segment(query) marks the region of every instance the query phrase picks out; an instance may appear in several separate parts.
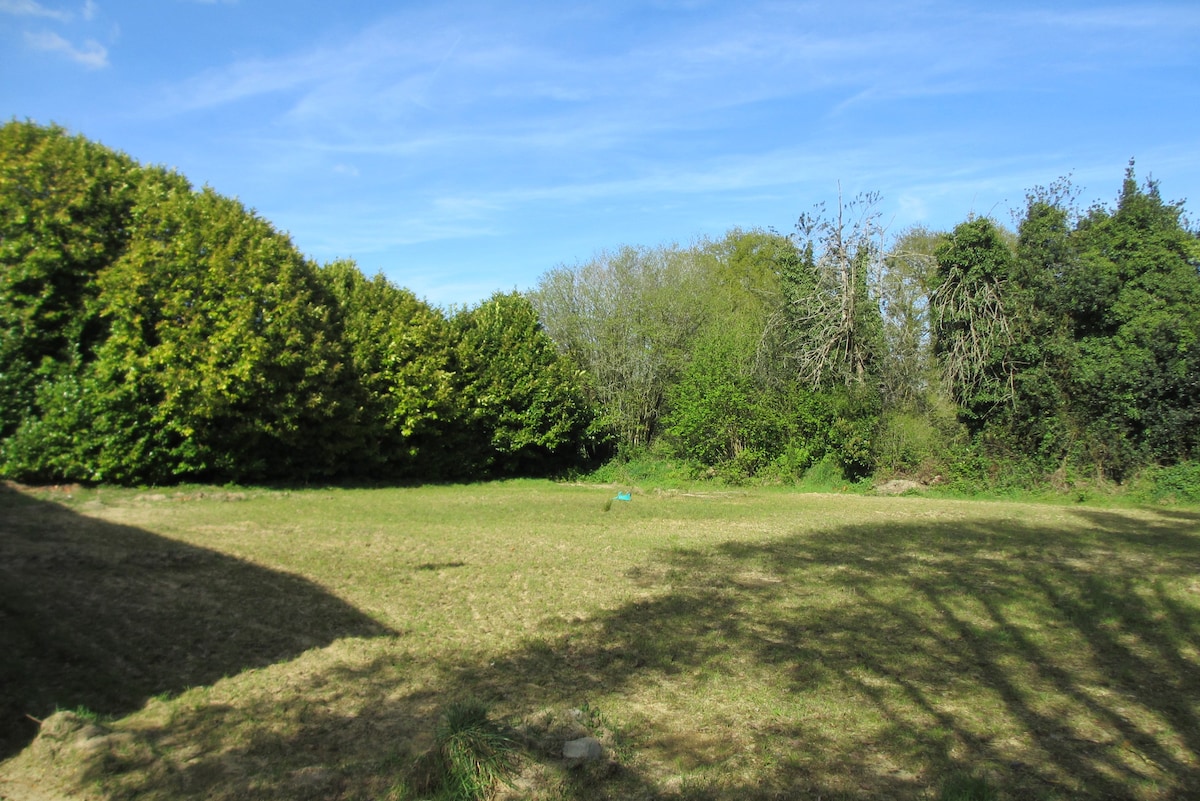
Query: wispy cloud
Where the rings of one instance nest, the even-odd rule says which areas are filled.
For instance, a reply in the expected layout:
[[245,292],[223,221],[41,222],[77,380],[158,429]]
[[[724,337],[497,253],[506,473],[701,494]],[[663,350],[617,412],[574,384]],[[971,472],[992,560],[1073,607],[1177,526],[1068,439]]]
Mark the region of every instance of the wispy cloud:
[[[89,69],[99,69],[109,66],[107,47],[90,37],[77,45],[61,34],[51,31],[37,31],[25,30],[23,34],[26,45],[34,50],[60,54]],[[49,7],[33,0],[0,0],[0,12],[18,16],[50,21],[71,28],[84,24],[92,23],[99,16],[99,7],[94,0],[84,0],[78,13]]]
[[[970,211],[987,214],[1021,202],[1024,189],[1072,170],[1103,187],[1130,154],[1143,158],[1149,142],[1163,142],[1155,168],[1195,174],[1193,97],[1200,7],[1194,0],[1076,0],[1051,5],[1025,0],[1000,6],[981,2],[852,0],[837,4],[751,0],[736,4],[671,0],[643,3],[494,4],[481,0],[449,4],[352,4],[315,11],[280,36],[262,3],[240,3],[237,28],[215,46],[202,35],[179,37],[180,55],[123,36],[119,105],[155,154],[223,190],[242,195],[293,231],[305,250],[321,257],[371,255],[367,270],[390,264],[418,275],[438,264],[534,265],[627,238],[681,237],[727,224],[789,226],[788,216],[838,191],[880,190],[898,219],[940,225]],[[115,44],[87,19],[112,15],[104,0],[0,0],[0,11],[61,34],[29,34],[28,44],[99,68]],[[227,16],[230,0],[163,0],[162,21]]]
[[28,16],[54,19],[63,22],[68,22],[74,16],[69,12],[48,8],[33,0],[0,0],[0,12],[21,16]]
[[74,61],[90,69],[100,69],[108,66],[108,51],[104,46],[94,40],[88,39],[80,46],[75,45],[57,33],[47,31],[38,33],[25,32],[25,42],[34,49],[62,54]]

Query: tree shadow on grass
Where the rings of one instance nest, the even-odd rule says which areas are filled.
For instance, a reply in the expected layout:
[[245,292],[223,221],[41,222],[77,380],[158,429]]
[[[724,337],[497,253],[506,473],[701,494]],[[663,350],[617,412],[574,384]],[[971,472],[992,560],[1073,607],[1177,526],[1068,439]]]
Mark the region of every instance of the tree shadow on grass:
[[[509,656],[475,688],[506,698],[515,690],[507,676],[533,677],[565,698],[626,691],[672,677],[685,683],[699,673],[722,693],[742,680],[778,683],[795,702],[780,714],[754,708],[738,725],[749,750],[764,754],[750,781],[723,781],[715,764],[711,797],[920,798],[954,772],[987,773],[1007,798],[1200,798],[1200,525],[1192,518],[1079,511],[1087,526],[1050,529],[1010,520],[845,526],[761,543],[727,542],[712,549],[663,551],[660,563],[640,569],[634,577],[660,594],[602,615],[592,626]],[[731,768],[755,764],[743,754],[725,754]],[[688,750],[688,732],[675,732]]]
[[84,708],[98,714],[122,715],[138,708],[150,697],[213,683],[222,677],[290,658],[343,637],[385,635],[389,630],[306,579],[257,566],[210,550],[176,542],[136,528],[99,521],[0,485],[0,759],[21,750],[37,732],[36,722],[58,709]]
[[[731,540],[701,549],[665,549],[624,577],[645,592],[641,599],[567,623],[549,624],[541,637],[504,651],[454,661],[408,657],[396,640],[355,661],[321,668],[280,698],[278,689],[242,701],[238,709],[181,710],[160,730],[148,732],[158,753],[177,754],[206,727],[237,729],[240,737],[218,751],[177,759],[168,774],[127,785],[135,795],[157,781],[159,796],[209,798],[382,798],[429,740],[438,712],[454,698],[477,696],[512,718],[527,721],[540,709],[607,703],[626,696],[656,701],[638,720],[625,721],[631,755],[616,766],[568,771],[550,748],[528,754],[554,787],[537,797],[587,800],[604,798],[821,799],[925,799],[952,772],[987,774],[1003,799],[1200,798],[1200,528],[1193,519],[1080,511],[1087,526],[1036,526],[1009,519],[849,525],[762,541]],[[707,697],[737,719],[708,733],[699,727]],[[685,781],[664,778],[673,771],[688,774]],[[689,707],[673,714],[672,698]]]

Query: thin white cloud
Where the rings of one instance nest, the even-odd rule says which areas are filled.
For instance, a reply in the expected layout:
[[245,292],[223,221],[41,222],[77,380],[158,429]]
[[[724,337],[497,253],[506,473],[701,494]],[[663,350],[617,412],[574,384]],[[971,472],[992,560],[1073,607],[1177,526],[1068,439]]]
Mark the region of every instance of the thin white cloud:
[[1049,8],[1014,15],[1011,19],[1028,23],[1084,30],[1091,29],[1108,29],[1122,34],[1137,29],[1175,30],[1200,26],[1200,8],[1194,6],[1190,8],[1140,3],[1136,4],[1101,7],[1087,7],[1071,10],[1064,10]]
[[[367,11],[296,39],[269,38],[165,66],[202,63],[200,73],[159,72],[171,84],[145,88],[158,98],[137,108],[157,125],[181,125],[227,144],[215,158],[241,192],[280,199],[266,202],[322,256],[374,254],[399,261],[412,253],[526,240],[526,221],[574,215],[575,239],[604,238],[603,224],[672,230],[722,219],[750,223],[777,208],[785,216],[837,191],[881,190],[899,220],[944,224],[948,213],[984,212],[1021,202],[1023,189],[1095,159],[1045,151],[1075,101],[1086,118],[1097,79],[1159,69],[1171,60],[1193,66],[1200,5],[1114,0],[1047,11],[1031,1],[1012,8],[940,0],[903,4],[854,0],[831,10],[827,4],[782,2],[710,3],[702,13],[644,13],[644,4],[570,4],[498,10],[481,0],[457,4],[394,4],[385,19]],[[1138,136],[1099,116],[1090,125],[1116,146],[1142,157]],[[1041,142],[1013,145],[1038,125],[1047,131]],[[85,0],[40,0],[78,8]]]
[[0,0],[0,12],[21,16],[28,16],[54,19],[64,23],[72,20],[72,13],[48,8],[33,0]]
[[64,55],[74,61],[90,69],[100,69],[108,66],[108,53],[106,48],[94,40],[88,39],[79,48],[57,33],[47,32],[36,33],[26,32],[25,37],[26,44],[35,49]]

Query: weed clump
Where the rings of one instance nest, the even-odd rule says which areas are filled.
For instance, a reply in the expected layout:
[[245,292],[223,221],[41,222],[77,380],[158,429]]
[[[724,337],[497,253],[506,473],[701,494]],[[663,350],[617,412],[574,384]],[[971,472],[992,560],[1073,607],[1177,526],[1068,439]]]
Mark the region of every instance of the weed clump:
[[437,724],[434,749],[418,760],[414,770],[414,789],[439,801],[481,801],[489,797],[500,783],[509,784],[509,776],[517,769],[517,744],[489,719],[486,706],[475,699],[454,702],[445,711]]
[[944,783],[938,796],[938,801],[996,801],[997,796],[995,791],[985,777],[958,772],[950,775]]

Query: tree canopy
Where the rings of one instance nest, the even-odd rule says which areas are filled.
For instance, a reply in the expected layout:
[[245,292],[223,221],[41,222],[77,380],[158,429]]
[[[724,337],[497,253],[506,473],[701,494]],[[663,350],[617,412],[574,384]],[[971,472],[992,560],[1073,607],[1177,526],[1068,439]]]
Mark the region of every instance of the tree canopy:
[[877,472],[993,478],[1087,473],[1121,481],[1142,469],[1200,459],[1200,241],[1179,204],[1164,202],[1155,181],[1139,184],[1130,164],[1114,205],[1078,210],[1069,180],[1032,189],[1013,232],[989,218],[970,217],[946,233],[917,228],[890,234],[881,223],[874,194],[800,216],[793,233],[739,229],[685,246],[625,247],[547,271],[530,293],[499,293],[471,308],[444,311],[348,260],[319,265],[299,253],[290,238],[242,203],[54,126],[14,121],[0,127],[0,474],[30,481],[414,481],[556,473],[649,452],[678,460],[699,475],[790,480],[817,466],[850,479]]
[[[551,346],[525,298],[496,298],[453,319],[380,277],[368,280],[351,261],[319,266],[300,255],[289,238],[242,204],[207,188],[196,190],[179,174],[148,167],[59,128],[12,122],[0,129],[0,206],[4,213],[0,238],[0,470],[14,479],[155,482],[190,480],[437,479],[568,468],[587,453],[594,411],[584,392],[582,375]],[[490,441],[506,458],[468,456],[462,445]]]

